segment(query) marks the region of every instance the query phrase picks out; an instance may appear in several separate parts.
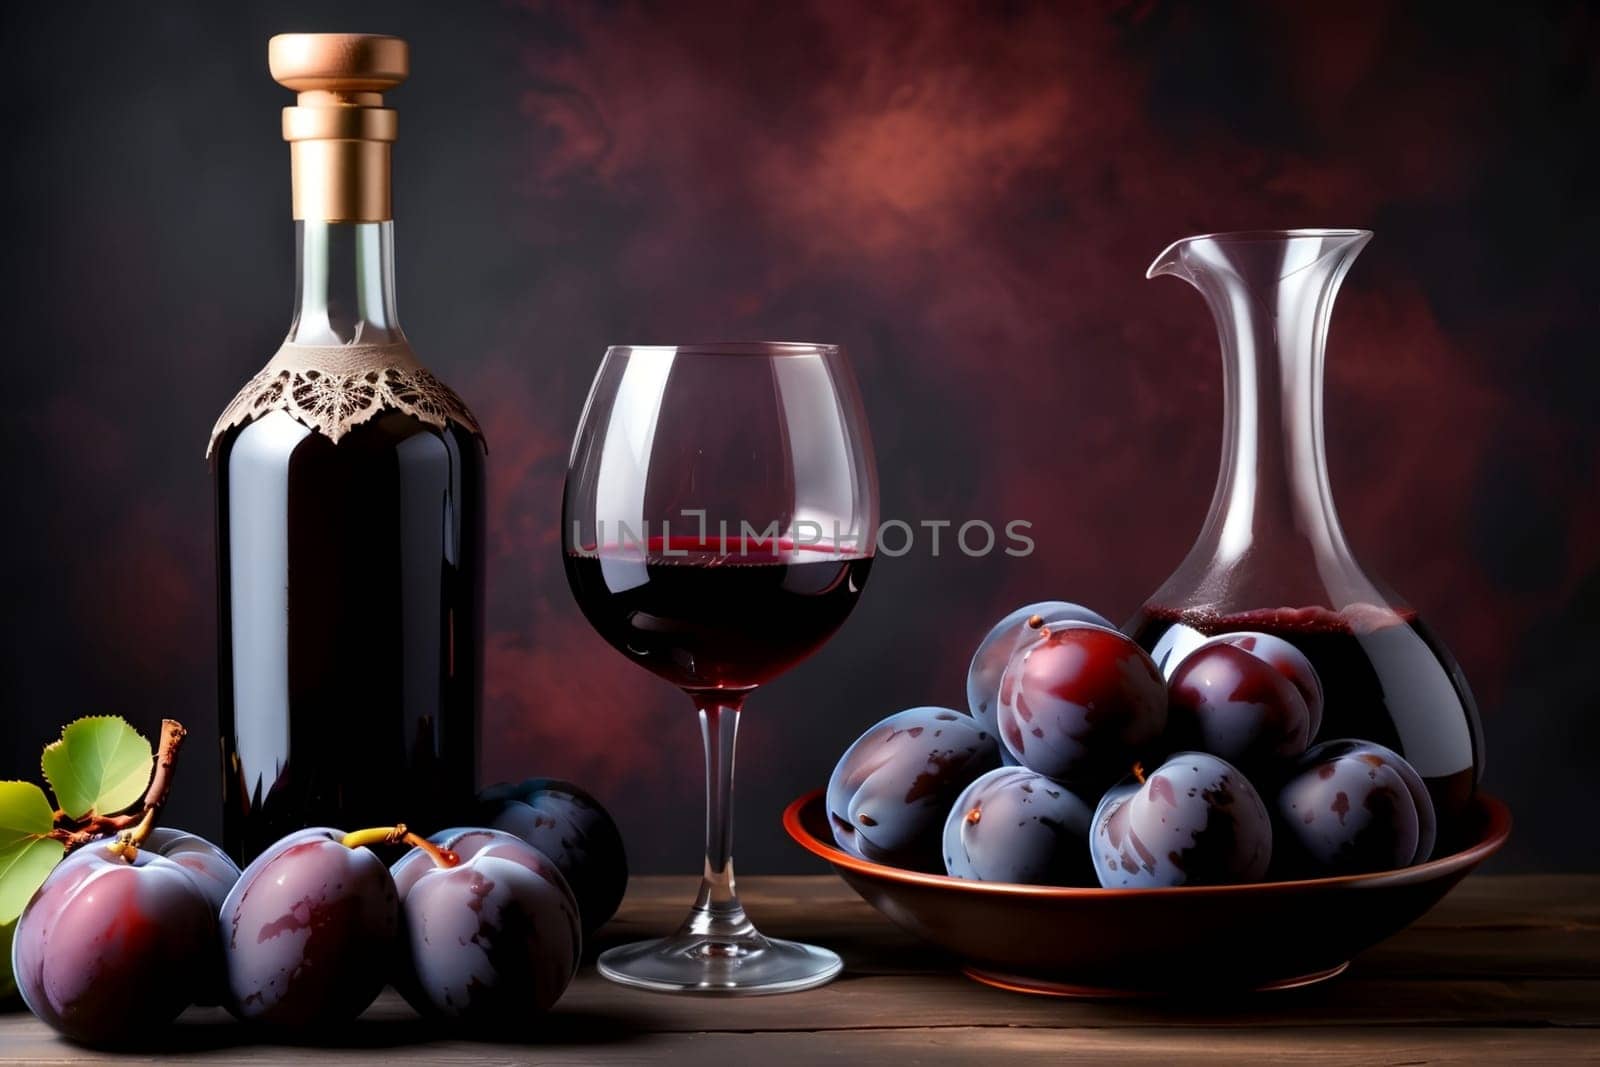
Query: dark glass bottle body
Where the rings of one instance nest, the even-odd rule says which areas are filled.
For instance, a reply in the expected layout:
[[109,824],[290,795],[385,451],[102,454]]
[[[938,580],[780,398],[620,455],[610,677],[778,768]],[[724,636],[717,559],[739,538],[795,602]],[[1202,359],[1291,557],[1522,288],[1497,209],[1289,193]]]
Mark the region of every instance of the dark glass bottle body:
[[224,842],[235,857],[250,858],[287,832],[310,824],[350,828],[403,822],[429,833],[459,819],[475,788],[481,651],[483,450],[479,439],[453,424],[441,430],[399,411],[386,411],[334,443],[279,411],[230,431],[218,446],[215,472],[219,555],[220,721],[224,758]]
[[[402,822],[427,834],[464,817],[477,785],[481,693],[485,449],[480,436],[452,420],[439,427],[395,408],[385,408],[335,440],[277,409],[223,432],[213,448],[219,590],[219,732],[222,746],[225,849],[244,862],[290,831],[313,824],[349,829]],[[301,223],[301,292],[290,340],[298,344],[403,343],[393,309],[388,224]]]

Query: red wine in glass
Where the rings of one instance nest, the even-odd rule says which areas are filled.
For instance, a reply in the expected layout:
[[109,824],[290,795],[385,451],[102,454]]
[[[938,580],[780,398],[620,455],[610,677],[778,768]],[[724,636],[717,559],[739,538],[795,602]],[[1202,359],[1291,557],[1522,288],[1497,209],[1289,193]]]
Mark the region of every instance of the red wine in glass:
[[566,552],[565,562],[569,583],[582,612],[596,630],[624,655],[685,690],[745,690],[761,685],[807,657],[831,636],[853,609],[871,567],[871,556],[826,547],[737,537],[724,544],[713,538],[651,538],[642,556],[614,546]]
[[570,457],[563,502],[563,558],[570,587],[586,619],[623,655],[685,691],[700,715],[707,771],[706,845],[698,898],[681,928],[669,937],[612,948],[597,960],[601,975],[623,984],[669,992],[770,993],[810,988],[828,981],[843,968],[837,955],[822,948],[764,937],[737,900],[731,857],[732,779],[737,722],[748,694],[816,651],[848,617],[870,572],[877,521],[876,474],[861,404],[844,353],[831,345],[759,343],[614,347],[607,352],[589,396]]

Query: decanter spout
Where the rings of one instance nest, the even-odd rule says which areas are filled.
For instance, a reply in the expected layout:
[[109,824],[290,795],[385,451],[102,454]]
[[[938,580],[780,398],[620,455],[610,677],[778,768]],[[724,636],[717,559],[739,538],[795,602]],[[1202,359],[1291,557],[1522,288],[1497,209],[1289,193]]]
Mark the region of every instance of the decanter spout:
[[1192,237],[1180,239],[1167,246],[1155,259],[1147,269],[1146,278],[1151,279],[1165,275],[1174,275],[1192,283],[1193,279],[1183,263],[1183,250],[1187,243],[1197,239]]

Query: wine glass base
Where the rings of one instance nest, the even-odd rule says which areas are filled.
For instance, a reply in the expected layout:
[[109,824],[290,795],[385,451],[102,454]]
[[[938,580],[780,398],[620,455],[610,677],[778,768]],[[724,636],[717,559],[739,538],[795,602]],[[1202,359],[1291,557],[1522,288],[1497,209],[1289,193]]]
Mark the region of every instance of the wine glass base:
[[600,954],[597,966],[602,976],[619,984],[660,992],[687,992],[728,995],[762,995],[799,991],[823,985],[840,973],[844,964],[835,953],[818,947],[775,939],[755,933],[733,939],[684,934],[620,946]]

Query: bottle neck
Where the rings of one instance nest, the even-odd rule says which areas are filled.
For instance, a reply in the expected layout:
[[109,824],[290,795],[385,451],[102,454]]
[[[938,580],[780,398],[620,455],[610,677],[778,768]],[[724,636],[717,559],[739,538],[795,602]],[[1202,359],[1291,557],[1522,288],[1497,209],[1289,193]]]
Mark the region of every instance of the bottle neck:
[[392,221],[342,222],[297,219],[297,283],[294,313],[286,343],[313,345],[390,344],[406,341],[395,310]]
[[1162,254],[1149,273],[1181,276],[1202,293],[1216,322],[1223,359],[1225,416],[1221,466],[1209,513],[1191,553],[1157,596],[1170,602],[1218,611],[1272,607],[1324,605],[1338,609],[1357,602],[1382,603],[1386,598],[1355,561],[1337,517],[1326,459],[1323,414],[1323,380],[1328,323],[1341,280],[1369,235],[1361,231],[1245,234],[1186,239]]
[[1333,499],[1326,460],[1323,414],[1325,320],[1318,322],[1328,304],[1291,293],[1273,304],[1229,288],[1206,293],[1218,323],[1224,363],[1224,434],[1222,460],[1213,501],[1202,538],[1212,541],[1220,559],[1235,560],[1266,542],[1307,541],[1319,556],[1346,551]]

